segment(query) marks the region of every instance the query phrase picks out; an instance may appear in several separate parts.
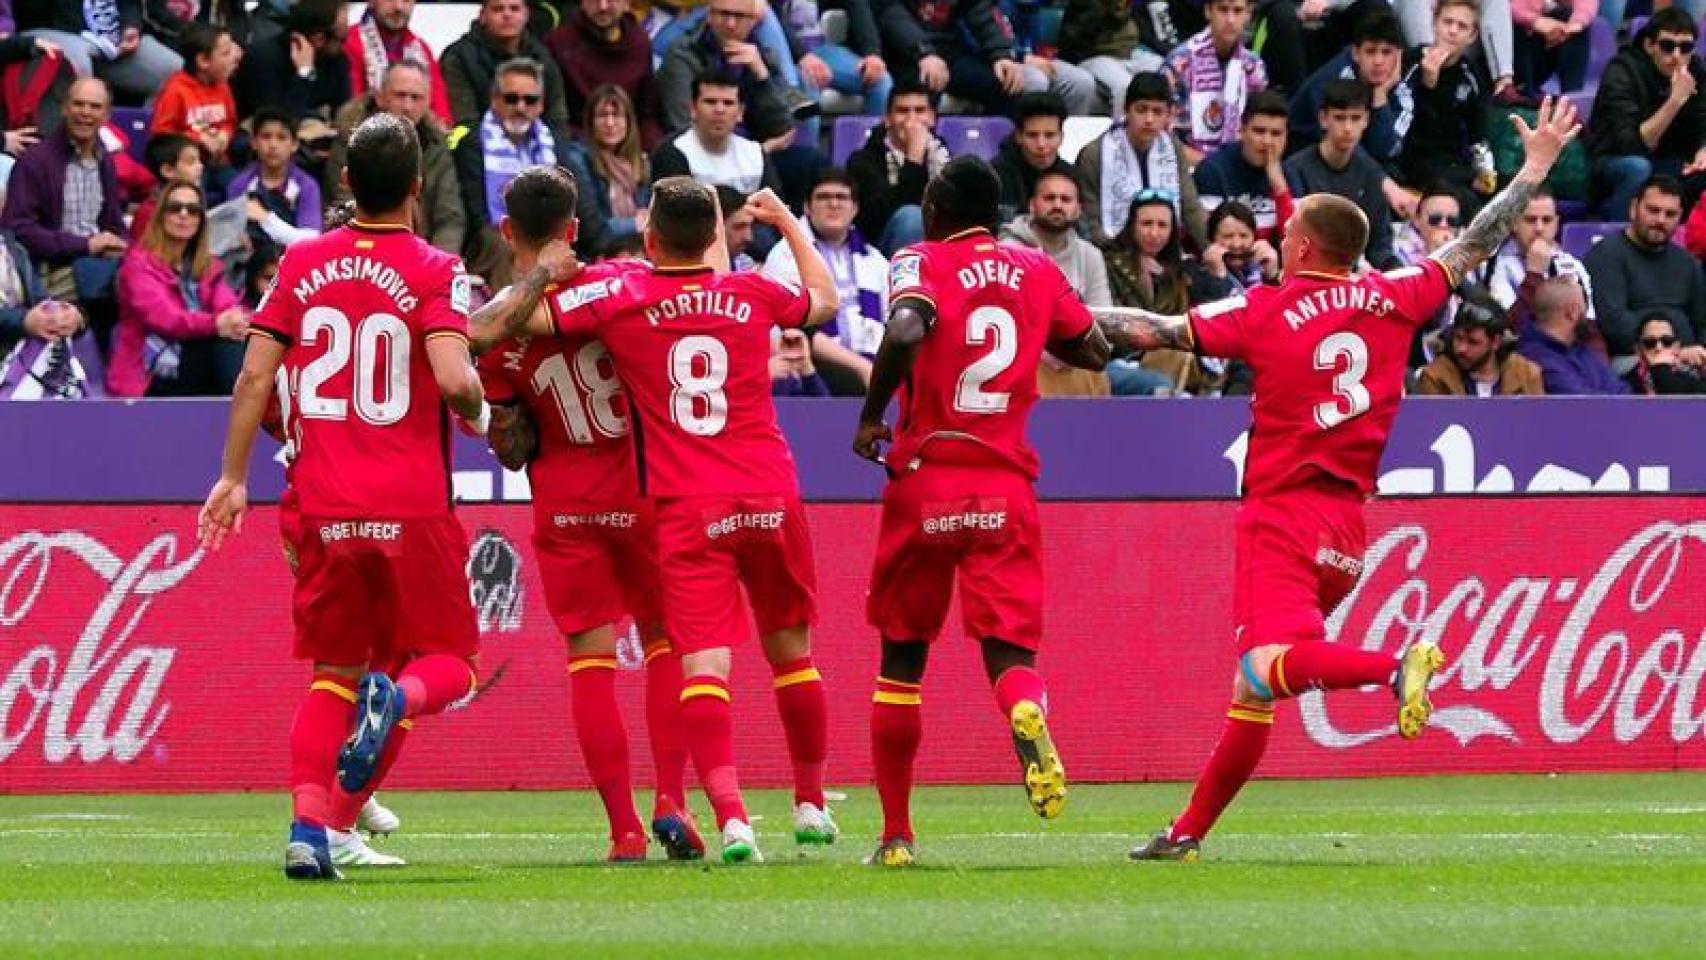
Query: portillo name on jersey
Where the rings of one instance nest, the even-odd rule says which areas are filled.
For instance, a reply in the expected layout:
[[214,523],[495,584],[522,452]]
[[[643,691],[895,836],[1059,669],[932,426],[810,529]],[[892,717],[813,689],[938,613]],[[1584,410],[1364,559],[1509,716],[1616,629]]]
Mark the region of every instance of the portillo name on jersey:
[[645,317],[655,327],[665,320],[673,320],[679,317],[706,315],[720,316],[743,324],[749,322],[753,311],[752,304],[731,294],[712,290],[693,290],[684,292],[660,301],[656,305],[646,309]]

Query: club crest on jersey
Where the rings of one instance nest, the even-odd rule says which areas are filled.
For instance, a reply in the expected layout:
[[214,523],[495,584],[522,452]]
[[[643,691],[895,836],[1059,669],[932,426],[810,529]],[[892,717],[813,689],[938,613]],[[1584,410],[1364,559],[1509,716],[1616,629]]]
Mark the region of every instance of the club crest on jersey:
[[496,530],[480,531],[470,546],[465,572],[469,582],[470,600],[477,614],[478,627],[481,632],[516,632],[521,629],[524,594],[522,583],[522,555],[515,545]]
[[921,256],[915,253],[905,253],[891,262],[890,289],[896,291],[920,285],[921,275]]
[[594,282],[567,289],[558,294],[556,301],[559,311],[567,313],[593,302],[610,297],[619,291],[620,283],[619,279],[608,279]]

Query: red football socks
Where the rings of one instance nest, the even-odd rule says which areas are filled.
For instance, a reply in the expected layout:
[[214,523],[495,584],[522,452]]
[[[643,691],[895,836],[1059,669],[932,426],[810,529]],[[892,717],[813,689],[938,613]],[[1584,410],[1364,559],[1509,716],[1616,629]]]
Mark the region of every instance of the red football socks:
[[1016,703],[1028,700],[1036,703],[1046,711],[1046,689],[1040,676],[1033,667],[1015,666],[1004,671],[994,682],[994,694],[1003,717],[1007,717]]
[[667,641],[653,641],[645,650],[647,728],[656,781],[654,817],[666,800],[679,810],[686,810],[685,772],[688,756],[681,729],[680,712],[682,673],[679,656],[672,651]]
[[324,827],[330,819],[330,792],[336,776],[338,753],[353,728],[357,682],[332,674],[315,673],[306,697],[300,703],[290,732],[291,776],[294,819],[304,823]]
[[568,663],[571,711],[579,744],[591,778],[605,807],[613,839],[644,832],[633,802],[627,736],[616,697],[617,658],[613,655],[570,656]]
[[1186,837],[1202,839],[1255,771],[1264,753],[1272,727],[1273,709],[1271,705],[1255,705],[1234,701],[1230,707],[1222,734],[1197,782],[1186,810],[1173,824],[1169,835],[1174,841]]
[[827,704],[821,676],[809,656],[772,666],[774,694],[785,733],[795,781],[794,803],[811,803],[821,808],[825,806],[824,785],[827,750]]
[[372,778],[364,789],[354,794],[346,792],[333,778],[328,826],[346,832],[353,831],[358,821],[360,812],[367,801],[377,790],[398,758],[414,722],[404,719],[391,731],[382,750]]
[[910,818],[910,795],[912,790],[914,762],[922,736],[921,701],[921,685],[878,677],[873,699],[871,728],[873,763],[884,820],[882,840],[903,839],[911,843],[915,838]]
[[726,681],[713,675],[703,674],[685,678],[681,695],[681,725],[689,752],[711,805],[719,828],[731,820],[748,821],[734,765],[730,694]]
[[1269,685],[1276,700],[1292,697],[1311,689],[1334,690],[1388,684],[1399,661],[1389,654],[1363,650],[1336,643],[1313,641],[1293,645],[1275,659],[1269,671]]
[[472,665],[462,658],[446,654],[431,654],[411,661],[404,669],[397,682],[405,697],[406,717],[414,717],[439,713],[451,704],[467,696],[474,688],[476,677]]

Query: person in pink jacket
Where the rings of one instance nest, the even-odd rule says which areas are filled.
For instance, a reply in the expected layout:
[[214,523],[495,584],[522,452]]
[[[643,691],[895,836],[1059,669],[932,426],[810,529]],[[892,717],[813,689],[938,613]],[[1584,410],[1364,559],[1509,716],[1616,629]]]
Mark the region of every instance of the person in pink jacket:
[[1583,89],[1589,62],[1590,44],[1589,30],[1599,10],[1599,0],[1511,0],[1511,17],[1516,29],[1514,51],[1516,83],[1528,94],[1537,95],[1542,84],[1556,73],[1562,92],[1574,92]]
[[224,281],[222,263],[208,253],[205,201],[199,186],[182,182],[170,184],[163,192],[139,243],[129,250],[119,269],[117,284],[119,314],[107,376],[108,391],[116,397],[229,395],[242,364],[250,314],[235,291]]

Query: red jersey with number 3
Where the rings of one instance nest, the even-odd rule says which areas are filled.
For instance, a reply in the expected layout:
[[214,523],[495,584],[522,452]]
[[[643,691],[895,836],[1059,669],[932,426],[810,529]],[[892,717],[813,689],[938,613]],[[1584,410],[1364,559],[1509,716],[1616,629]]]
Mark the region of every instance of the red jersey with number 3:
[[1256,496],[1284,488],[1305,465],[1353,485],[1366,496],[1374,492],[1379,462],[1399,407],[1410,347],[1416,328],[1442,308],[1453,284],[1443,265],[1429,259],[1421,265],[1357,278],[1308,273],[1293,275],[1278,287],[1260,287],[1243,296],[1203,305],[1190,312],[1189,323],[1198,351],[1205,356],[1245,359],[1253,371],[1253,424],[1246,456],[1244,490]]
[[289,346],[283,362],[295,405],[283,413],[295,457],[293,477],[305,516],[405,518],[434,516],[450,510],[450,436],[446,409],[426,354],[426,340],[438,336],[466,340],[470,289],[460,258],[441,252],[402,227],[356,223],[290,246],[251,326]]
[[935,322],[918,348],[910,380],[899,395],[900,415],[889,457],[891,468],[903,469],[916,458],[962,463],[1006,462],[1035,480],[1040,463],[1026,436],[1027,418],[1038,397],[1037,370],[1047,343],[1082,337],[1094,320],[1053,261],[1040,250],[998,241],[979,228],[945,240],[917,244],[900,251],[891,263],[891,305],[912,297],[934,306]]
[[796,495],[798,484],[793,457],[776,421],[769,368],[771,327],[802,327],[811,309],[807,293],[752,271],[715,276],[709,268],[661,268],[648,266],[580,287],[557,315],[559,334],[566,338],[595,337],[607,346],[639,418],[634,442],[640,459],[642,492],[658,498],[758,494]]
[[[523,403],[538,427],[538,450],[527,468],[534,502],[542,507],[571,506],[592,502],[632,499],[638,492],[632,442],[629,402],[609,353],[602,342],[590,336],[515,338],[482,355],[478,365],[488,399],[495,404]],[[554,321],[578,302],[577,298],[630,267],[602,264],[589,267],[570,285],[548,287],[542,301]]]

